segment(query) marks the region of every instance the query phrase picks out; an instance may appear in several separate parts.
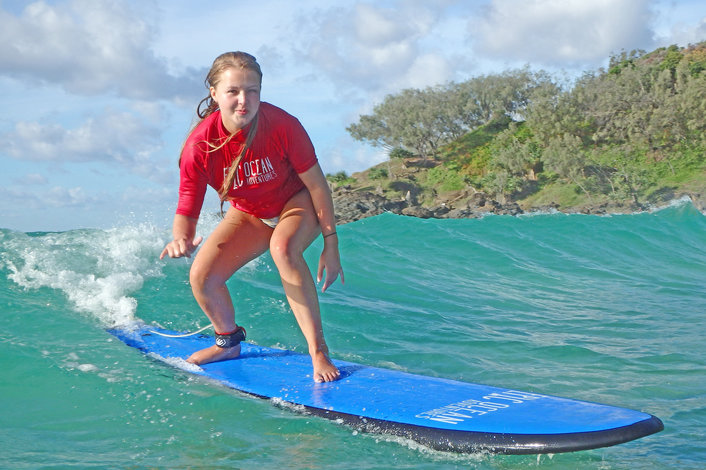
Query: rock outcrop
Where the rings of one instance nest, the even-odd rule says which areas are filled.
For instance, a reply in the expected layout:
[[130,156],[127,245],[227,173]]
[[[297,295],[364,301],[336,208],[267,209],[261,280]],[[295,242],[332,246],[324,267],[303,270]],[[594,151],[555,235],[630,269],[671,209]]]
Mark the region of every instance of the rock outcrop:
[[[523,208],[515,202],[505,203],[498,202],[482,192],[463,192],[433,206],[420,205],[410,193],[403,199],[391,200],[380,194],[368,190],[352,189],[346,185],[333,190],[333,198],[338,224],[344,224],[386,212],[421,218],[478,218],[488,214],[505,215],[518,215],[528,212],[548,212],[560,210],[557,204],[527,208]],[[625,203],[614,202],[610,204],[604,203],[571,208],[565,212],[599,215],[615,213],[628,213],[650,209],[648,207]],[[680,195],[683,197],[690,197],[695,207],[702,212],[706,210],[706,196],[694,193]]]
[[399,200],[390,200],[381,195],[370,191],[360,190],[352,190],[348,187],[344,186],[333,191],[333,200],[339,225],[386,212],[422,218],[477,218],[489,213],[507,215],[518,215],[524,212],[517,203],[502,204],[488,197],[483,193],[476,193],[466,198],[458,198],[430,207],[418,204],[415,199],[408,194],[406,198]]

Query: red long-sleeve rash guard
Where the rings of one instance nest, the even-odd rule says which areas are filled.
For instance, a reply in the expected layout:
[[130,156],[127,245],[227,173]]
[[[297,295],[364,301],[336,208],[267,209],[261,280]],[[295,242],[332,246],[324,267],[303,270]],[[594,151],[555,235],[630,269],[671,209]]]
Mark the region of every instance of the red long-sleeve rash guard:
[[[260,218],[271,218],[279,216],[286,202],[305,186],[297,174],[307,171],[317,163],[317,158],[310,138],[298,120],[281,109],[264,102],[260,104],[256,136],[239,165],[234,183],[228,194],[234,207]],[[220,111],[216,111],[201,122],[188,137],[181,154],[179,199],[176,213],[197,219],[202,207],[207,185],[219,190],[232,163],[237,157],[249,131],[249,127],[240,131],[223,147],[213,151],[213,146],[218,147],[230,135],[222,123]]]

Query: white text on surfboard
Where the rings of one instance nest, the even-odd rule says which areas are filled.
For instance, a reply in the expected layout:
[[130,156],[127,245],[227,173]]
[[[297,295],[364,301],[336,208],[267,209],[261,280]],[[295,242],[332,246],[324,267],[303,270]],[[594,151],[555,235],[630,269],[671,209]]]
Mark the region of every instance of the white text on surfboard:
[[458,424],[468,419],[510,407],[514,404],[519,404],[527,401],[541,399],[543,395],[526,392],[509,390],[501,392],[494,392],[484,396],[479,399],[470,399],[448,405],[418,414],[415,417],[450,424]]

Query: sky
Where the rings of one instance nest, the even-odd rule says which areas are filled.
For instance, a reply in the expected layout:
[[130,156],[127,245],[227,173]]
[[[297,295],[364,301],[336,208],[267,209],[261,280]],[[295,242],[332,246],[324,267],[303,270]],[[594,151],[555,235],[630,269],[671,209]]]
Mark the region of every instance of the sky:
[[[95,228],[108,229],[137,223],[170,228],[177,200],[179,150],[195,118],[196,105],[208,92],[203,81],[214,58],[224,51],[240,50],[255,54],[264,72],[262,98],[298,117],[310,135],[325,173],[362,171],[388,158],[383,150],[353,140],[345,129],[386,97],[407,88],[423,88],[528,66],[568,78],[606,66],[610,56],[624,50],[649,50],[673,44],[682,46],[706,40],[706,3],[702,0],[375,0],[371,1],[289,0],[213,0],[209,2],[182,0],[60,0],[30,1],[0,0],[0,228],[26,232]],[[220,204],[212,190],[202,210],[215,212]]]

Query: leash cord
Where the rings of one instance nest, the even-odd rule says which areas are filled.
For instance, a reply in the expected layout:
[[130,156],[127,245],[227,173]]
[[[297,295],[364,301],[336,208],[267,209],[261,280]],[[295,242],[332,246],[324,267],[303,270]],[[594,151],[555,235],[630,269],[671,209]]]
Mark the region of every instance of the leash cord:
[[150,330],[150,333],[153,333],[164,337],[177,338],[182,338],[192,336],[202,332],[207,329],[209,328],[213,328],[213,327],[212,323],[196,331],[184,334],[178,335],[173,335],[157,332],[159,331]]

